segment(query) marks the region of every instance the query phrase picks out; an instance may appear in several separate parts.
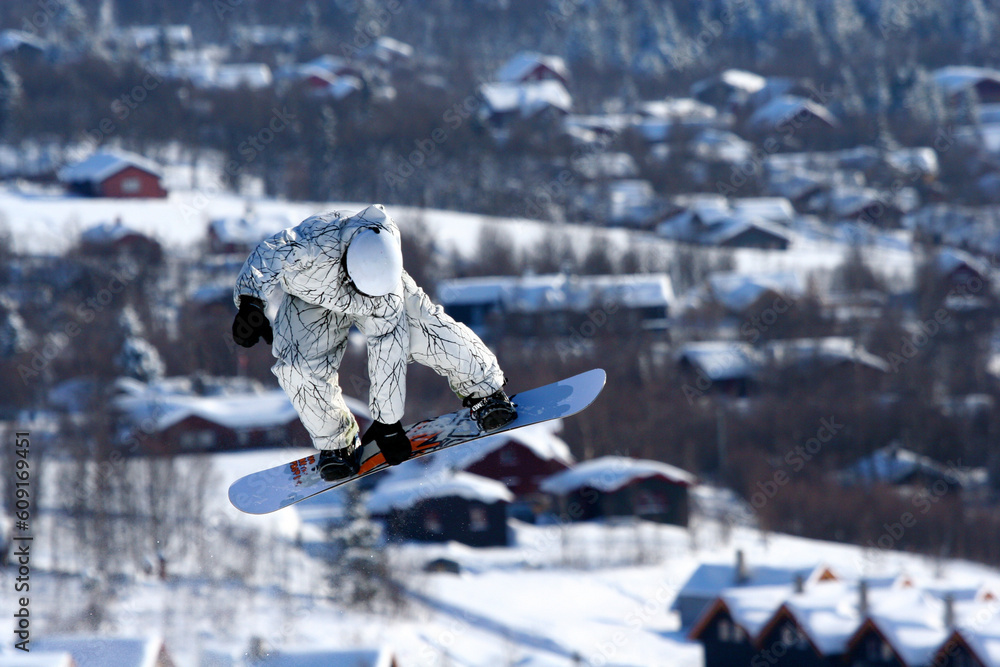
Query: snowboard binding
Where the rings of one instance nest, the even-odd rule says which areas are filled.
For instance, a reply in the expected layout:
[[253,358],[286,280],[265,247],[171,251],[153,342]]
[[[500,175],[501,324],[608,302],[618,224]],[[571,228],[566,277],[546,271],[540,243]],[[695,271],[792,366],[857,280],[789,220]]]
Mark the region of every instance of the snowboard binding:
[[321,478],[325,481],[330,482],[355,475],[360,471],[362,448],[359,441],[356,437],[354,443],[347,448],[332,450],[321,450],[317,458],[316,469]]
[[470,415],[482,431],[486,432],[501,428],[517,418],[517,412],[515,407],[502,389],[484,398],[467,397],[463,401],[463,406],[470,409]]

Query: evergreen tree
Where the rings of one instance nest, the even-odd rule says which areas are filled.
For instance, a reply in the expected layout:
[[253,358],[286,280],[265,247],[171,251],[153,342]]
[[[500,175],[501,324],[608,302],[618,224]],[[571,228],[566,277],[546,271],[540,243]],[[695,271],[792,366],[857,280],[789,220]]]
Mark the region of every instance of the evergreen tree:
[[162,377],[165,371],[165,366],[159,354],[158,350],[143,337],[143,328],[134,309],[126,305],[119,317],[119,322],[124,338],[120,351],[116,359],[116,363],[124,375],[145,382],[153,381]]
[[392,578],[386,553],[380,546],[381,534],[380,527],[372,521],[365,506],[365,496],[359,484],[352,484],[346,488],[344,523],[330,530],[331,549],[327,564],[331,597],[346,606],[372,611],[386,604],[397,607],[402,604],[402,598],[398,585]]

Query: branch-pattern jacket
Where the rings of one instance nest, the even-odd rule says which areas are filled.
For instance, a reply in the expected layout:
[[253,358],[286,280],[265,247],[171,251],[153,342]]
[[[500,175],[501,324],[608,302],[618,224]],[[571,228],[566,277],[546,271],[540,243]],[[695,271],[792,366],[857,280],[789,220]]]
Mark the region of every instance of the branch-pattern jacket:
[[367,338],[369,378],[371,382],[370,407],[373,418],[388,424],[401,420],[405,399],[405,367],[408,360],[409,343],[404,300],[411,296],[422,296],[422,292],[405,272],[400,287],[383,297],[369,297],[358,292],[351,283],[346,271],[344,257],[348,244],[359,231],[366,228],[376,228],[399,239],[399,230],[380,204],[346,218],[337,213],[312,216],[293,228],[287,229],[260,243],[247,259],[237,279],[233,298],[238,307],[242,295],[257,297],[267,305],[275,303],[282,292],[312,304],[346,315]]

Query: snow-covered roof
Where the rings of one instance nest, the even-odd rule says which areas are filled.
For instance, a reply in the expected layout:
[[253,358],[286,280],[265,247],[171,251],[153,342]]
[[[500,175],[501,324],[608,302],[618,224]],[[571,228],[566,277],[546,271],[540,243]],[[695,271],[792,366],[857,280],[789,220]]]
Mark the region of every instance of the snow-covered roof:
[[489,277],[469,278],[442,281],[439,285],[437,291],[438,300],[445,306],[458,304],[467,305],[483,305],[501,303],[505,289],[509,288],[515,278]]
[[299,41],[300,33],[297,28],[272,25],[252,24],[248,25],[232,25],[232,43],[238,45],[248,44],[256,46],[292,46]]
[[960,268],[967,267],[981,276],[986,277],[990,275],[990,269],[987,263],[977,258],[964,250],[950,247],[943,247],[936,254],[934,260],[934,264],[937,271],[943,275],[947,275]]
[[497,70],[496,79],[501,82],[516,83],[522,82],[526,76],[530,75],[533,70],[540,66],[547,68],[564,80],[568,78],[568,72],[565,62],[561,57],[541,54],[536,52],[523,51],[516,54]]
[[335,99],[342,100],[364,88],[364,82],[358,77],[350,75],[338,76],[337,78],[328,85],[327,92]]
[[890,369],[885,360],[869,352],[848,337],[825,337],[827,338],[787,339],[770,341],[762,351],[743,341],[709,341],[684,343],[676,352],[676,358],[694,365],[712,381],[716,381],[754,377],[770,362],[782,367],[789,367],[796,364],[816,362],[832,364],[846,361],[871,367],[884,372]]
[[513,442],[525,447],[541,459],[560,462],[568,466],[574,464],[574,459],[567,444],[555,434],[562,429],[561,419],[516,429],[512,431],[485,437],[467,446],[451,448],[435,455],[435,461],[440,460],[453,469],[467,468],[497,450]]
[[357,70],[348,60],[343,57],[330,54],[324,54],[298,66],[304,72],[311,73],[318,69],[329,74],[358,74]]
[[[790,587],[786,585],[772,585],[770,586],[757,586],[750,588],[729,588],[720,594],[718,601],[724,604],[734,623],[741,627],[751,638],[755,638],[772,618],[789,594]],[[706,610],[705,615],[712,613],[714,607],[710,607]]]
[[677,352],[677,359],[686,361],[696,367],[712,381],[721,381],[753,377],[759,373],[764,365],[764,357],[748,343],[740,341],[705,341],[703,342],[690,342],[682,345]]
[[407,482],[419,483],[428,479],[436,479],[449,476],[453,471],[464,470],[511,442],[517,443],[531,450],[535,455],[544,460],[553,460],[568,466],[573,464],[574,460],[568,446],[557,434],[562,428],[562,420],[553,420],[548,422],[533,425],[513,431],[486,437],[471,443],[433,453],[421,459],[419,466],[395,466],[382,473],[380,477],[383,484],[393,484]]
[[96,152],[82,161],[59,170],[58,176],[59,180],[65,183],[77,183],[82,182],[99,183],[128,167],[135,167],[154,175],[160,178],[161,174],[158,165],[142,156],[131,152],[117,150],[113,151],[107,150]]
[[147,638],[123,638],[91,636],[67,637],[43,636],[33,640],[32,650],[49,653],[68,653],[72,655],[77,667],[106,667],[111,664],[117,667],[156,667],[161,652],[164,648],[163,640],[157,637]]
[[[823,582],[806,586],[803,593],[790,595],[783,603],[783,608],[806,634],[815,647],[824,655],[830,656],[844,653],[851,638],[857,630],[862,620],[859,584],[855,582]],[[898,590],[891,587],[873,585],[868,581],[869,591],[868,596],[877,600],[881,594],[891,595]]]
[[137,421],[153,418],[156,431],[162,431],[190,417],[195,416],[232,429],[243,429],[266,428],[284,425],[296,419],[297,413],[283,390],[275,389],[259,395],[216,397],[180,396],[157,398],[118,397],[114,402],[117,407],[128,413]]
[[1000,70],[970,66],[947,66],[934,71],[932,75],[934,81],[948,95],[956,94],[983,81],[987,81],[1000,84]]
[[795,211],[787,197],[752,197],[736,198],[730,201],[734,216],[756,219],[760,219],[785,224],[791,224],[795,217]]
[[185,24],[175,24],[171,25],[143,25],[122,27],[116,31],[120,39],[127,40],[138,48],[144,48],[158,43],[164,39],[174,45],[183,45],[191,43],[193,35],[190,25]]
[[749,158],[753,149],[753,145],[731,132],[714,128],[705,128],[693,139],[689,142],[689,146],[696,156],[704,160],[732,163],[740,163]]
[[711,275],[708,280],[708,286],[713,297],[726,308],[734,312],[742,312],[753,305],[764,295],[771,292],[788,297],[794,297],[802,294],[804,289],[798,273],[790,272],[757,273],[719,272]]
[[752,197],[729,200],[718,194],[700,194],[676,197],[673,203],[682,209],[659,224],[656,230],[659,235],[681,241],[711,245],[723,243],[751,229],[755,228],[784,241],[791,242],[791,234],[787,228],[795,219],[795,212],[789,201],[783,197]]
[[927,147],[916,147],[893,150],[887,153],[885,157],[887,163],[894,168],[907,173],[916,173],[921,175],[936,176],[939,172],[939,165],[937,154],[933,148]]
[[593,488],[606,493],[613,492],[636,481],[649,478],[660,477],[679,484],[692,485],[696,482],[695,476],[677,467],[657,461],[636,459],[620,456],[606,456],[583,462],[572,468],[555,474],[543,480],[539,488],[544,492],[559,495],[564,495],[578,489],[586,487]]
[[721,245],[751,230],[757,230],[775,238],[790,243],[792,239],[787,229],[781,226],[762,219],[753,219],[741,217],[725,221],[714,226],[698,237],[699,242],[711,245]]
[[254,245],[268,237],[290,226],[287,218],[276,216],[263,216],[252,215],[248,216],[236,216],[212,219],[209,224],[209,228],[213,236],[221,242],[248,245]]
[[633,121],[633,115],[620,113],[618,114],[606,114],[594,115],[572,114],[566,116],[563,120],[563,126],[568,131],[573,128],[598,132],[605,134],[616,134],[626,129]]
[[270,86],[273,82],[273,77],[270,67],[264,63],[234,63],[230,64],[223,64],[216,66],[212,82],[217,87],[227,89],[234,89],[243,86],[254,89]]
[[695,82],[691,87],[691,94],[697,96],[715,84],[720,82],[735,89],[749,93],[754,93],[764,88],[767,81],[764,77],[748,71],[737,69],[727,69],[715,76]]
[[791,95],[781,95],[755,111],[747,121],[751,126],[761,128],[777,128],[784,123],[803,113],[810,113],[832,126],[840,125],[838,119],[825,107],[807,98]]
[[626,152],[613,152],[611,153],[586,153],[572,160],[573,169],[587,179],[608,178],[633,178],[639,174],[639,168],[633,156]]
[[[760,642],[764,633],[783,617],[790,617],[819,651],[828,656],[844,654],[863,634],[873,628],[882,635],[907,666],[926,665],[956,632],[980,657],[989,660],[1000,658],[1000,624],[996,619],[994,603],[977,597],[966,599],[960,596],[941,594],[925,586],[904,577],[867,578],[863,580],[824,580],[816,577],[817,570],[796,572],[775,570],[765,573],[776,582],[725,587],[692,631],[692,636],[698,636],[705,623],[721,609],[727,611],[734,621],[748,633],[751,641]],[[681,591],[699,597],[702,591],[710,594],[712,583],[722,583],[733,571],[701,566],[692,579],[705,579],[705,586],[686,587]],[[789,574],[803,576],[803,586],[800,592],[786,581],[776,581]],[[952,607],[953,627],[947,624],[949,603]],[[862,606],[862,584],[864,588],[865,606]]]
[[374,40],[371,45],[362,50],[361,55],[367,58],[372,58],[384,63],[389,63],[395,60],[406,60],[411,59],[414,53],[414,49],[411,45],[387,36],[381,35]]
[[900,483],[912,475],[921,473],[950,480],[957,485],[973,485],[987,476],[985,470],[959,468],[941,463],[931,458],[901,447],[896,442],[874,452],[870,455],[859,460],[841,472],[841,477],[853,481],[883,482],[891,484]]
[[883,157],[879,150],[871,146],[862,145],[847,149],[832,151],[813,151],[793,153],[774,153],[765,157],[765,166],[768,172],[810,169],[821,172],[835,172],[839,170],[856,170],[865,171],[877,165]]
[[154,71],[164,78],[187,80],[198,88],[215,88],[234,89],[243,86],[251,88],[264,88],[272,85],[274,77],[269,66],[264,63],[220,63],[205,61],[197,61],[189,63],[178,62],[156,63],[150,66]]
[[680,195],[672,199],[676,205],[693,215],[697,215],[703,223],[710,224],[724,220],[731,216],[732,212],[728,200],[725,196],[713,193],[695,193],[697,194]]
[[[113,399],[114,406],[128,414],[137,422],[151,419],[157,430],[164,430],[192,416],[235,430],[250,429],[259,429],[282,426],[298,418],[295,410],[284,391],[280,389],[221,393],[214,395],[199,395],[185,392],[181,389],[171,389],[171,378],[162,383],[146,384],[124,378],[117,381],[117,386],[125,392]],[[344,397],[349,409],[356,415],[367,417],[368,411],[364,404],[350,397]]]
[[455,496],[488,504],[499,502],[513,502],[514,494],[501,482],[463,471],[451,472],[443,471],[439,474],[399,480],[388,479],[379,484],[371,493],[366,503],[369,513],[383,515],[393,510],[405,510],[424,500],[432,498],[451,497]]
[[834,188],[829,194],[830,206],[835,217],[840,218],[858,216],[865,208],[882,205],[888,203],[885,196],[876,189],[856,186],[843,185]]
[[391,667],[393,660],[392,653],[387,649],[329,650],[307,649],[303,650],[284,649],[270,653],[253,663],[254,667]]
[[113,244],[122,239],[133,235],[142,236],[142,234],[136,230],[123,224],[119,218],[112,222],[104,222],[89,228],[83,231],[80,236],[81,241],[87,244],[98,245],[108,245]]
[[828,572],[829,568],[824,564],[805,566],[785,566],[772,564],[757,566],[747,566],[742,580],[737,582],[737,564],[731,563],[703,563],[698,566],[679,591],[678,596],[716,597],[725,590],[738,585],[743,588],[767,586],[790,586],[800,577],[805,581],[815,581]]
[[886,639],[895,652],[902,658],[905,665],[911,666],[926,665],[937,649],[943,644],[950,631],[944,624],[944,602],[916,588],[905,588],[885,592],[881,595],[872,595],[871,610],[868,615],[871,622]]
[[1000,123],[1000,104],[996,103],[978,104],[978,122],[981,124],[992,124]]
[[483,84],[479,89],[489,110],[496,114],[518,112],[523,118],[529,118],[548,108],[554,108],[567,113],[571,111],[573,102],[572,97],[561,82],[556,80],[544,80],[540,81],[529,81],[522,83],[511,83],[507,82]]
[[961,637],[977,656],[988,665],[1000,665],[1000,625],[995,616],[985,623],[978,623],[974,621],[970,624],[972,627],[957,628],[949,638],[956,636]]
[[781,366],[788,366],[799,363],[817,362],[827,364],[834,364],[846,361],[867,366],[888,373],[890,365],[882,358],[869,352],[850,337],[830,336],[832,337],[772,340],[767,346],[767,352],[770,358]]
[[592,307],[594,303],[608,304],[612,302],[630,308],[642,308],[668,306],[675,300],[671,281],[668,274],[649,273],[651,274],[611,275],[578,277],[576,283],[572,285],[568,302],[582,309]]
[[767,188],[770,193],[791,199],[798,199],[822,191],[828,184],[831,179],[830,175],[807,169],[796,169],[792,170],[777,170],[768,177]]
[[590,308],[595,304],[613,303],[630,308],[669,306],[675,300],[672,286],[668,274],[647,274],[596,276],[568,276],[561,273],[537,276],[468,278],[442,281],[438,288],[438,298],[443,305],[496,305],[513,312],[530,312],[568,309],[577,310]]
[[611,182],[608,186],[609,212],[608,216],[610,221],[615,223],[628,222],[639,223],[652,216],[655,193],[653,186],[649,181],[641,179],[621,179]]
[[28,46],[40,50],[44,50],[47,44],[40,38],[30,33],[17,30],[8,29],[0,32],[0,53],[6,53],[17,49],[23,46]]
[[642,115],[662,120],[679,121],[689,120],[700,121],[714,120],[718,115],[717,110],[712,106],[691,98],[670,98],[662,100],[648,101],[639,103],[639,111]]
[[4,667],[77,667],[70,653],[53,651],[40,652],[36,649],[32,648],[31,652],[27,653],[19,651],[13,652],[0,652],[0,664]]

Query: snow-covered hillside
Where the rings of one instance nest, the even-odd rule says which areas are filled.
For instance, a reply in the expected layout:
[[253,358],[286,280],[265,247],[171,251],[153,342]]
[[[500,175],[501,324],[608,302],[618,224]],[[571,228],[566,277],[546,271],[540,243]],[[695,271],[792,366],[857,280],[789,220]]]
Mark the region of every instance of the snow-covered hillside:
[[[846,579],[906,574],[918,583],[948,581],[1000,590],[1000,573],[981,566],[957,562],[937,563],[925,558],[758,532],[746,526],[724,530],[720,522],[697,515],[689,529],[637,521],[539,525],[511,522],[514,547],[477,549],[457,544],[399,544],[386,547],[393,570],[404,587],[407,605],[377,613],[351,611],[335,604],[322,591],[324,562],[309,555],[308,545],[322,538],[320,529],[302,520],[294,507],[263,518],[239,514],[224,501],[228,483],[245,472],[288,458],[288,452],[266,451],[191,459],[195,465],[213,467],[205,525],[192,528],[204,557],[171,563],[163,581],[155,572],[100,575],[60,547],[60,536],[76,528],[60,514],[43,513],[32,578],[33,637],[89,628],[99,634],[121,636],[161,635],[180,667],[201,665],[206,655],[240,657],[256,636],[275,650],[322,648],[388,647],[403,667],[441,665],[616,665],[693,667],[702,663],[702,646],[687,639],[670,607],[679,589],[700,563],[733,563],[739,550],[750,564],[811,568],[823,563]],[[424,565],[441,557],[460,564],[461,574],[425,573]],[[724,504],[724,496],[704,487],[696,492],[699,507]],[[10,591],[12,570],[4,569],[0,585]],[[58,486],[48,482],[48,507],[58,496]]]
[[[225,192],[180,190],[163,199],[106,199],[69,196],[55,191],[22,191],[0,188],[0,222],[11,230],[14,249],[21,252],[58,253],[71,246],[85,229],[120,219],[123,224],[152,237],[174,250],[187,249],[205,241],[209,220],[243,215],[250,205],[259,216],[292,226],[312,214],[330,210],[358,211],[368,204],[356,202],[292,202],[263,198],[249,199]],[[677,243],[643,232],[578,225],[547,223],[519,218],[499,218],[459,212],[395,206],[386,201],[389,212],[397,219],[404,234],[414,223],[423,223],[443,250],[455,250],[467,258],[475,255],[483,225],[495,228],[519,248],[534,249],[545,237],[556,235],[569,240],[582,255],[596,236],[604,247],[622,250],[635,246],[661,255],[669,260],[677,253]],[[804,229],[796,232],[790,250],[739,249],[732,252],[737,272],[792,272],[799,274],[804,285],[810,274],[824,284],[833,268],[841,264],[849,249],[851,236]],[[902,289],[912,281],[913,255],[907,239],[877,238],[866,247],[868,262],[896,289]]]

